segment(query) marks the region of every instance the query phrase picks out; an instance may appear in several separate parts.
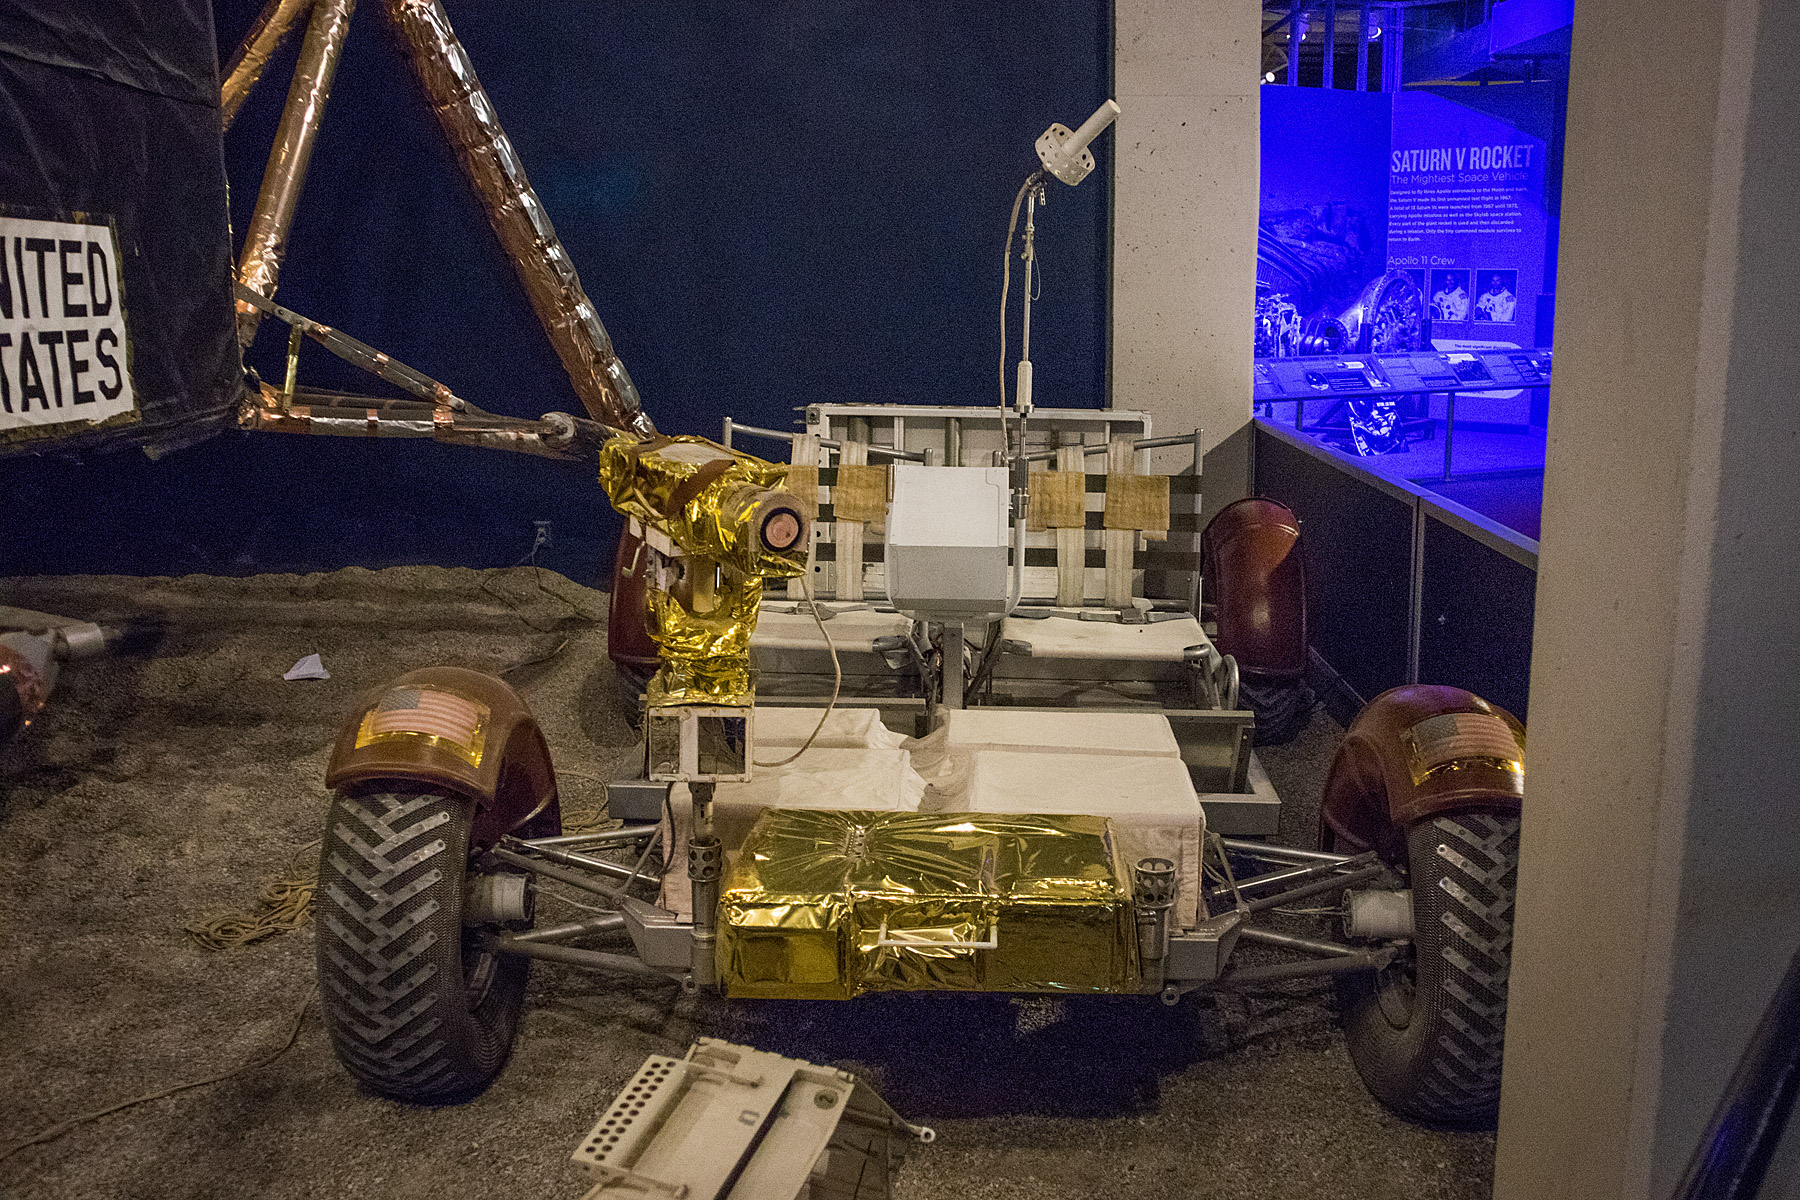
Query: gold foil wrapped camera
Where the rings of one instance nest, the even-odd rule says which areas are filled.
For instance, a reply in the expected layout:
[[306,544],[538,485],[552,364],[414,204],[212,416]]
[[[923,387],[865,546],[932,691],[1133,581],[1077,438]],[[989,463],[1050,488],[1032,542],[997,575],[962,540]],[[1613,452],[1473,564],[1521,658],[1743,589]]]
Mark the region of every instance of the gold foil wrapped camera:
[[647,632],[658,647],[661,664],[647,691],[649,705],[694,704],[749,705],[753,691],[749,651],[765,578],[792,578],[804,574],[810,531],[804,504],[781,488],[787,468],[739,453],[698,437],[659,437],[644,441],[624,436],[608,441],[600,454],[599,479],[615,508],[650,529]]
[[768,810],[759,818],[725,881],[720,908],[719,968],[728,995],[773,998],[845,998],[871,991],[922,990],[1105,993],[1137,991],[1137,951],[1130,897],[1118,863],[1109,822],[1102,817]]

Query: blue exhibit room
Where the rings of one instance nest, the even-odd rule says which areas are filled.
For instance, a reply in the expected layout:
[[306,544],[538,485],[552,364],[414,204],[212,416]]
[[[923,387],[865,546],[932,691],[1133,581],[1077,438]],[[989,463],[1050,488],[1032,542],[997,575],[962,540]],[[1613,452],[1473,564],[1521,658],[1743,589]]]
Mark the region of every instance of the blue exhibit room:
[[0,1193],[17,1200],[565,1196],[587,1200],[1240,1200],[1769,1200],[1800,1195],[1800,807],[1785,802],[1800,771],[1800,433],[1791,298],[1800,288],[1800,21],[1776,0],[1081,0],[630,4],[614,0],[0,0],[0,587]]

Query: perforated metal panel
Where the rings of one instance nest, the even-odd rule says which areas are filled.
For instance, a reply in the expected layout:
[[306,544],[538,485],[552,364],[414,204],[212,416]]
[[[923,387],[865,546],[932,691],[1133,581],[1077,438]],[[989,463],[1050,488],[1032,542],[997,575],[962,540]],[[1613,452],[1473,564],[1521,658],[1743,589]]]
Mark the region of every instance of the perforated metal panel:
[[635,1157],[633,1152],[653,1131],[667,1100],[673,1093],[665,1086],[682,1068],[684,1060],[652,1055],[575,1152],[574,1161],[585,1167],[606,1165]]
[[571,1156],[596,1183],[585,1196],[666,1196],[678,1200],[793,1200],[797,1197],[884,1200],[903,1143],[914,1136],[930,1141],[931,1132],[907,1125],[876,1094],[848,1073],[711,1039],[701,1039],[683,1059],[651,1055]]

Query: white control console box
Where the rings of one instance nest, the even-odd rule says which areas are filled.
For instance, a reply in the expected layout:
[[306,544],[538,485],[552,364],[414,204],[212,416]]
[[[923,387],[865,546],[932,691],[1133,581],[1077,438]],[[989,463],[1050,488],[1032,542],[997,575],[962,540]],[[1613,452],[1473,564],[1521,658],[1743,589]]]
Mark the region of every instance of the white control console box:
[[929,467],[907,463],[893,465],[892,494],[887,517],[885,561],[888,593],[898,612],[923,620],[960,620],[1003,614],[1009,595],[1008,547],[1009,485],[1007,470],[997,467]]

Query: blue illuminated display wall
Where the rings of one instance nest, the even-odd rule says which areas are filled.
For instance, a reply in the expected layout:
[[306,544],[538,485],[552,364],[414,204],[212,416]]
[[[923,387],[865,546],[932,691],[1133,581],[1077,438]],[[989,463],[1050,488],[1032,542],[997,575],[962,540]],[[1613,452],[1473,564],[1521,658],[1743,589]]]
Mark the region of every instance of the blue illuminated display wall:
[[[1387,247],[1389,267],[1408,271],[1428,299],[1433,346],[1441,350],[1502,349],[1534,346],[1538,300],[1543,291],[1546,235],[1544,201],[1545,141],[1515,123],[1444,96],[1420,89],[1394,95],[1389,170]],[[1525,424],[1529,408],[1528,397],[1494,395],[1478,406],[1484,419]],[[1515,88],[1446,88],[1453,92],[1519,91]]]
[[[1367,297],[1397,273],[1408,277],[1420,298],[1419,345],[1447,351],[1535,346],[1546,279],[1546,138],[1553,115],[1549,88],[1530,85],[1417,89],[1391,94],[1276,86],[1262,88],[1262,191],[1260,216],[1256,351],[1259,357],[1370,351]],[[1528,395],[1496,393],[1465,398],[1458,415],[1503,424],[1525,424],[1530,414]]]
[[1337,325],[1369,283],[1383,273],[1388,252],[1388,157],[1393,113],[1389,95],[1266,86],[1262,91],[1262,160],[1258,252],[1258,356],[1329,352],[1320,344],[1340,335]]

